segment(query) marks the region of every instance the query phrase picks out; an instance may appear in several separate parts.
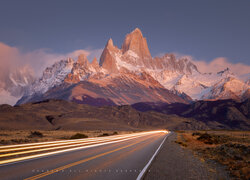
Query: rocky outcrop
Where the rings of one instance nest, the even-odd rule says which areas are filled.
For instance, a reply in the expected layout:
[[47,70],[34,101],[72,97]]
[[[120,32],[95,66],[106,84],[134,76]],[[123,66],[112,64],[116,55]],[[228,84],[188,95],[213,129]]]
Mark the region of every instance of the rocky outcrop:
[[131,34],[126,35],[126,37],[122,45],[122,49],[121,49],[123,54],[130,50],[137,54],[139,58],[144,59],[151,58],[151,56],[150,52],[148,48],[147,42],[145,36],[144,38],[140,29],[136,28],[135,30],[130,33]]
[[96,57],[94,57],[94,59],[92,61],[91,66],[97,71],[101,70],[100,69],[100,67]]
[[111,38],[110,38],[107,43],[101,55],[100,60],[100,66],[103,66],[101,67],[105,69],[110,73],[118,73],[118,69],[116,65],[116,60],[114,56],[114,54],[118,52],[119,50],[118,48],[113,45],[113,42]]

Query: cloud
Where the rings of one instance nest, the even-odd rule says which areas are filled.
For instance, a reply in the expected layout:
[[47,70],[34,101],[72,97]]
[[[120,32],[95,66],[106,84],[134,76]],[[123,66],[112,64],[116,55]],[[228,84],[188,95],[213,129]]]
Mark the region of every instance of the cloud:
[[11,66],[16,61],[16,57],[19,56],[19,50],[17,48],[13,47],[11,47],[5,44],[0,42],[0,66],[2,67],[7,66]]
[[[63,54],[51,52],[49,49],[41,49],[35,50],[28,52],[24,52],[20,51],[17,47],[12,47],[0,42],[0,70],[5,70],[9,68],[25,67],[30,67],[35,73],[35,75],[39,77],[44,69],[49,66],[60,60],[65,59],[68,57],[72,58],[76,60],[79,54],[86,54],[91,62],[95,56],[98,60],[100,56],[103,49],[89,49],[91,48],[77,50]],[[250,66],[245,64],[239,63],[232,63],[228,61],[225,57],[219,57],[209,62],[202,60],[196,60],[190,56],[186,56],[194,62],[197,66],[200,72],[211,72],[215,73],[225,69],[228,67],[234,74],[239,75],[250,73]],[[178,57],[181,57],[185,55],[177,53],[173,53]]]
[[225,57],[218,57],[209,62],[196,60],[193,60],[194,64],[198,67],[199,71],[205,73],[206,71],[206,73],[210,72],[215,73],[223,70],[227,68],[229,68],[231,71],[232,72],[237,75],[241,75],[245,74],[250,73],[250,66],[245,64],[239,63],[232,63],[228,61]]
[[98,60],[101,54],[102,50],[103,49],[83,49],[75,50],[75,51],[63,54],[51,52],[49,49],[41,49],[35,50],[28,52],[24,52],[20,51],[17,47],[12,47],[0,42],[0,69],[7,68],[16,68],[25,66],[29,66],[35,72],[36,76],[40,76],[45,68],[53,64],[57,61],[68,58],[68,57],[72,58],[76,60],[79,54],[85,54],[87,55],[89,60],[92,61],[93,57],[97,57]]

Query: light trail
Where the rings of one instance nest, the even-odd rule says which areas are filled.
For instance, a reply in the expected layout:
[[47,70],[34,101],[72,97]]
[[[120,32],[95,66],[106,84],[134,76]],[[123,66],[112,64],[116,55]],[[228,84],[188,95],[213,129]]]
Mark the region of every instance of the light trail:
[[[101,140],[114,138],[123,137],[128,137],[132,135],[133,137],[133,135],[145,133],[146,132],[142,132],[140,133],[126,134],[122,135],[118,135],[106,137],[97,137],[82,139],[72,140],[68,140],[52,141],[44,142],[34,143],[24,144],[12,145],[8,145],[0,146],[0,152],[6,152],[19,150],[32,149],[42,147],[47,147],[52,145],[67,144],[67,143],[70,144],[81,142],[90,141],[96,141],[100,139]],[[152,132],[168,132],[166,131],[149,131]],[[148,133],[147,131],[146,133]],[[46,145],[43,145],[44,144]]]
[[[65,144],[71,145],[69,144],[74,144],[82,142],[94,142],[103,141],[107,139],[109,140],[114,139],[122,138],[124,137],[128,137],[132,135],[119,135],[107,137],[102,137],[90,138],[74,140],[66,140],[58,142],[57,141],[53,141],[53,143],[49,142],[47,143],[49,144],[41,143],[46,145],[40,145],[36,143],[32,144],[29,147],[27,144],[23,144],[23,147],[20,147],[20,146],[16,148],[14,147],[9,148],[5,147],[5,149],[1,149],[0,152],[0,153],[4,152],[17,151],[31,149],[47,147],[53,146],[57,146]],[[134,133],[133,135],[135,135]]]
[[[78,142],[80,141],[81,143],[76,144],[68,146],[62,146],[49,148],[32,150],[28,151],[19,152],[15,153],[4,154],[0,156],[1,157],[7,157],[15,155],[24,154],[30,153],[39,152],[64,148],[68,148],[66,149],[60,150],[44,153],[40,154],[30,155],[22,157],[9,159],[0,161],[0,165],[17,162],[30,159],[42,157],[60,153],[65,152],[88,148],[103,145],[108,144],[125,141],[128,140],[133,139],[151,134],[163,132],[164,133],[169,133],[166,131],[148,131],[150,132],[145,132],[132,134],[126,135],[121,135],[118,137],[116,136],[112,137],[98,138],[100,139],[96,138],[94,139],[98,141],[90,141],[90,143],[86,142],[81,142],[81,140],[78,140]],[[85,145],[86,146],[81,146],[81,145]],[[76,147],[76,146],[80,146],[81,147]],[[64,141],[59,141],[62,142]]]
[[[115,138],[111,138],[107,139],[107,138],[103,140],[103,139],[98,140],[89,142],[83,142],[75,143],[72,145],[67,144],[67,143],[62,143],[68,145],[64,146],[60,144],[55,147],[45,148],[38,149],[34,150],[24,151],[12,153],[2,154],[0,154],[0,158],[5,157],[17,155],[32,153],[44,151],[46,151],[60,149],[64,148],[75,147],[88,144],[94,144],[100,142],[106,142],[118,139],[125,139],[127,137],[132,137],[136,136],[140,137],[138,135],[134,135],[132,136],[128,136],[116,138],[115,136]],[[52,146],[50,145],[45,145],[41,146],[39,146],[36,148],[47,146]],[[19,149],[23,150],[22,148]],[[9,151],[8,149],[7,151]]]
[[[66,140],[52,141],[42,142],[32,143],[24,144],[10,145],[6,145],[0,146],[0,149],[13,148],[19,147],[32,146],[40,145],[45,144],[53,144],[67,142],[76,142],[80,140],[85,141],[94,140],[100,138],[109,138],[107,137],[95,137],[91,138],[82,139],[70,140]],[[122,135],[116,135],[116,137],[121,136],[128,135],[130,134],[126,134]],[[138,133],[132,133],[135,134],[140,134]]]

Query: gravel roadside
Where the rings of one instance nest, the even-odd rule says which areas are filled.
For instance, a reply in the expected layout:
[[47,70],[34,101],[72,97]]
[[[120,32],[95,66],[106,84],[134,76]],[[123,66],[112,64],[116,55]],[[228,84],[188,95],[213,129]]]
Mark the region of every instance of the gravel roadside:
[[192,151],[182,147],[174,142],[177,136],[176,133],[172,133],[166,140],[161,149],[148,170],[143,180],[171,180],[190,180],[188,179],[197,180],[210,180],[208,179],[215,180],[219,180],[230,179],[228,174],[221,165],[215,163],[211,163],[203,162],[192,153]]

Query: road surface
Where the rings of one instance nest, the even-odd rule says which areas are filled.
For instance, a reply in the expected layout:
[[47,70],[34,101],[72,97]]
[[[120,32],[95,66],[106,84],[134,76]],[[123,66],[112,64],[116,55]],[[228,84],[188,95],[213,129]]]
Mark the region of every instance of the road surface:
[[91,179],[95,180],[102,179],[106,179],[110,180],[115,179],[123,180],[132,179],[136,179],[155,153],[165,138],[168,134],[163,131],[149,131],[151,132],[138,133],[127,135],[119,135],[107,137],[82,139],[81,140],[59,141],[47,143],[37,143],[24,145],[8,146],[0,146],[0,179],[24,179],[28,180],[41,179],[61,179],[59,180],[70,179],[78,180],[87,179]]

